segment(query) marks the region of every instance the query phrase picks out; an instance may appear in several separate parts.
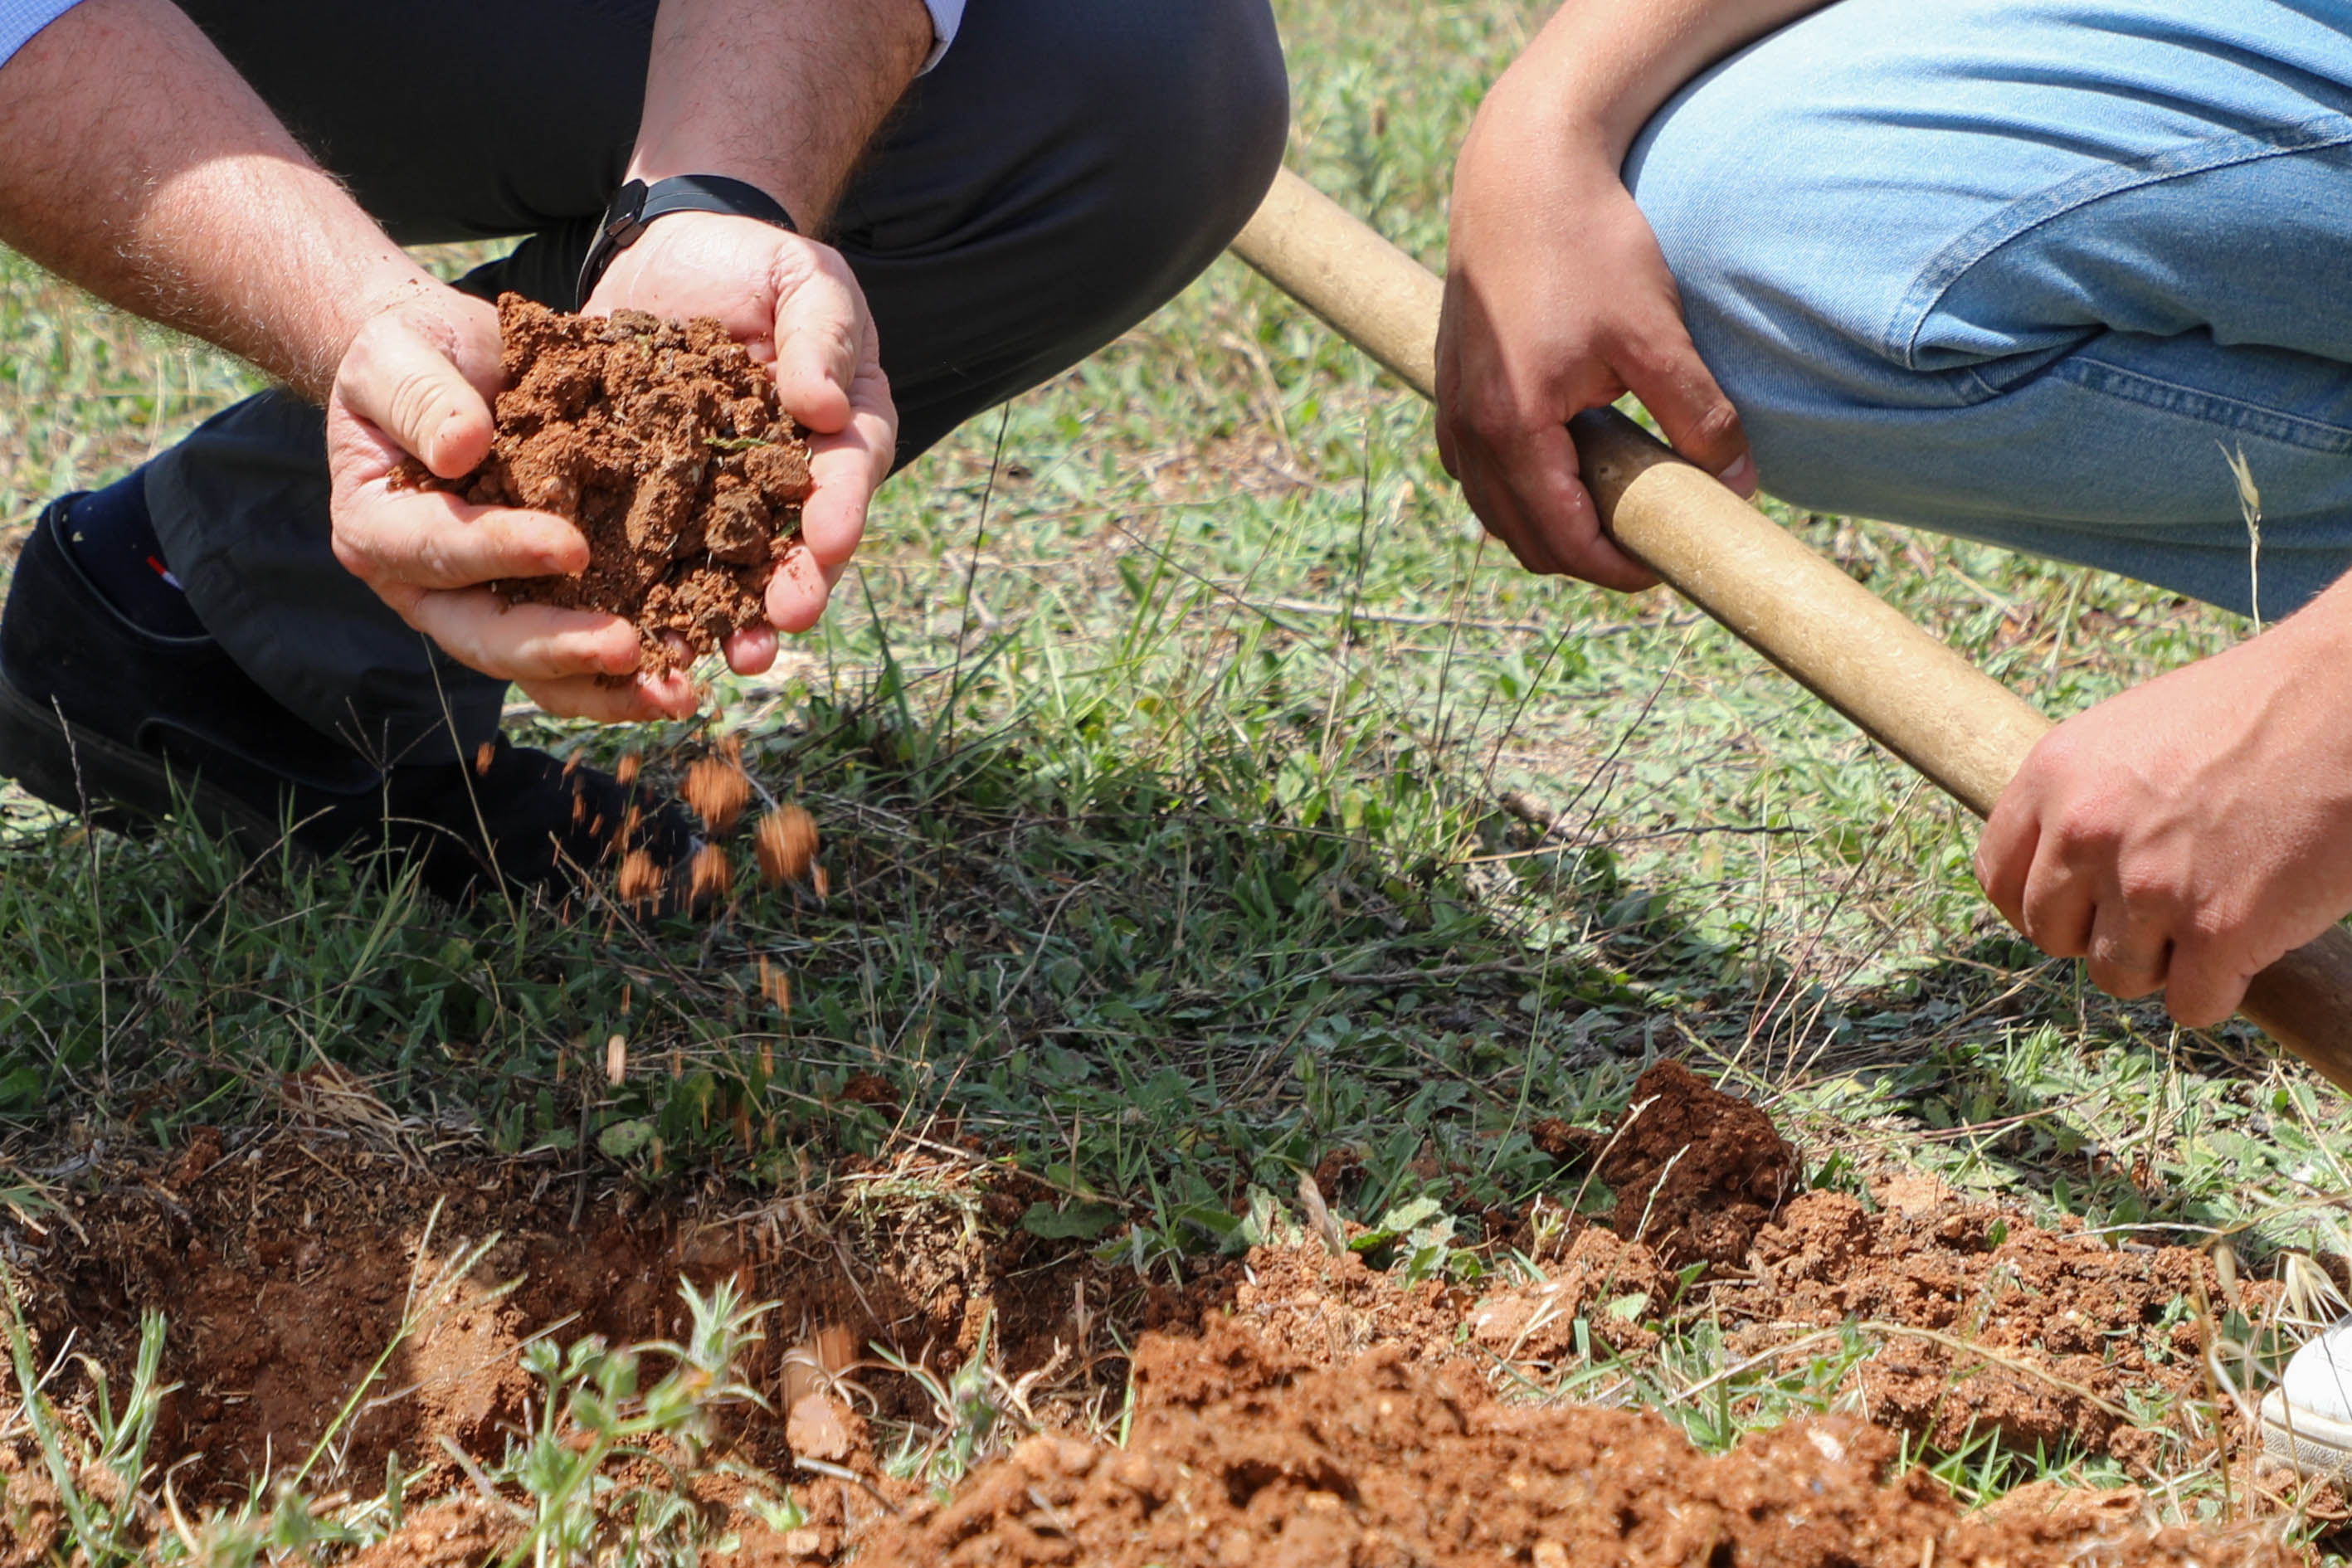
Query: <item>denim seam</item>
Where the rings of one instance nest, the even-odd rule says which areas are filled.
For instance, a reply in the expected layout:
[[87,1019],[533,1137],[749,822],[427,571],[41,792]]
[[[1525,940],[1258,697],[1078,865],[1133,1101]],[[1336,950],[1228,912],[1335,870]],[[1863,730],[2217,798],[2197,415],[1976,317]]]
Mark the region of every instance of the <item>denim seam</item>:
[[2089,391],[2275,442],[2335,455],[2352,452],[2352,430],[2263,405],[2167,381],[2082,353],[2066,359],[2054,373]]
[[1918,340],[1937,307],[1961,278],[2001,249],[2038,227],[2106,197],[2175,179],[2280,156],[2352,144],[2352,117],[2330,112],[2263,136],[2242,133],[2200,140],[2128,163],[2111,163],[2085,171],[2009,206],[1956,238],[1924,268],[1898,305],[1885,336],[1893,356],[1907,369],[1917,371]]

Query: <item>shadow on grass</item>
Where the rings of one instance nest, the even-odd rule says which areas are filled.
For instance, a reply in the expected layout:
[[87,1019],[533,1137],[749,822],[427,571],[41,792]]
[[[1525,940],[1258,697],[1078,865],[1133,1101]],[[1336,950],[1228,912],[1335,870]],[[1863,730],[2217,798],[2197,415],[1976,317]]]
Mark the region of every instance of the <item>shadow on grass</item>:
[[[645,921],[608,900],[452,911],[370,866],[250,864],[184,826],[137,841],[56,825],[21,828],[0,853],[0,1112],[18,1162],[57,1174],[90,1139],[130,1135],[172,1148],[199,1126],[281,1122],[326,1083],[362,1115],[430,1136],[478,1136],[498,1152],[587,1156],[652,1183],[709,1173],[782,1190],[912,1140],[1009,1160],[1061,1194],[1040,1227],[1086,1240],[1128,1220],[1136,1262],[1228,1240],[1252,1186],[1287,1194],[1302,1173],[1336,1159],[1352,1171],[1348,1216],[1366,1221],[1428,1193],[1466,1216],[1517,1207],[1557,1178],[1530,1130],[1544,1120],[1605,1121],[1637,1069],[1595,1026],[1639,1015],[1645,993],[1613,963],[1603,923],[1625,897],[1602,858],[1566,849],[1496,862],[1492,851],[1526,846],[1525,827],[1393,753],[1311,766],[1304,715],[1244,715],[1220,741],[1146,755],[1105,711],[1057,731],[1024,725],[954,735],[887,694],[862,704],[813,703],[803,729],[744,733],[745,763],[763,794],[808,805],[824,832],[823,884],[758,885],[744,828],[730,838],[737,892],[706,918]],[[704,743],[681,732],[647,774],[673,777]]]

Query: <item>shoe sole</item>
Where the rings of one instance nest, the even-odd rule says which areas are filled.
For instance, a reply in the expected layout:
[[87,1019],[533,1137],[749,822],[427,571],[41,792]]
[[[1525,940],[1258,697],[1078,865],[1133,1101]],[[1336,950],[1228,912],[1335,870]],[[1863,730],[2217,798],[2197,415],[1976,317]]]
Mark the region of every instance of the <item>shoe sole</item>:
[[2264,1458],[2289,1467],[2305,1477],[2338,1478],[2352,1474],[2352,1423],[2290,1408],[2280,1391],[2274,1389],[2264,1395],[2258,1411]]
[[233,840],[250,858],[266,855],[285,839],[280,828],[248,805],[192,775],[176,776],[167,763],[76,724],[32,700],[0,676],[0,776],[11,777],[42,801],[100,826],[136,833],[182,809],[216,836]]

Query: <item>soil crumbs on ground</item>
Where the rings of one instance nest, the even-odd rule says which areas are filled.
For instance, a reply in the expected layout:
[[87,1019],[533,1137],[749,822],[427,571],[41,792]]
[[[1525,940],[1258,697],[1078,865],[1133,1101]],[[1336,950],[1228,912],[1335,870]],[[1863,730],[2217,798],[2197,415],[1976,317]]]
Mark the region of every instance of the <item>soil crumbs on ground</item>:
[[667,671],[714,649],[729,633],[763,623],[765,584],[798,530],[801,506],[810,490],[809,449],[800,427],[782,413],[773,377],[712,318],[679,324],[626,310],[604,319],[564,315],[510,293],[499,300],[503,367],[511,385],[494,400],[497,432],[490,458],[471,473],[445,486],[411,464],[407,483],[456,489],[474,504],[523,506],[561,515],[579,526],[590,544],[591,563],[580,576],[508,580],[492,585],[510,601],[604,611],[630,618],[639,629],[644,670]]
[[[1554,1228],[1535,1250],[1544,1278],[1484,1290],[1398,1279],[1310,1244],[1200,1265],[1183,1286],[1155,1285],[1020,1227],[1034,1192],[991,1162],[929,1152],[841,1172],[830,1193],[781,1201],[714,1185],[654,1197],[541,1158],[436,1164],[394,1139],[314,1125],[242,1141],[202,1134],[170,1159],[92,1165],[39,1236],[19,1226],[5,1239],[45,1367],[69,1343],[126,1384],[142,1309],[166,1312],[169,1399],[152,1458],[185,1508],[234,1506],[266,1464],[310,1453],[362,1384],[358,1417],[336,1434],[310,1484],[370,1497],[395,1453],[410,1470],[407,1522],[362,1561],[478,1564],[517,1539],[515,1519],[482,1498],[444,1445],[495,1464],[535,1392],[518,1360],[532,1335],[633,1342],[681,1335],[680,1277],[778,1302],[740,1373],[766,1403],[731,1410],[720,1453],[787,1482],[807,1517],[774,1530],[725,1491],[698,1493],[748,1563],[1800,1564],[2291,1563],[2276,1517],[2219,1533],[2161,1527],[2141,1494],[2030,1488],[1973,1515],[1897,1457],[1905,1432],[1948,1443],[1974,1430],[2023,1448],[2060,1439],[2138,1465],[2212,1450],[2179,1303],[2209,1278],[2202,1256],[2174,1247],[2127,1251],[1915,1185],[1870,1203],[1835,1192],[1794,1195],[1796,1160],[1759,1112],[1671,1064],[1646,1075],[1609,1148],[1637,1150],[1619,1201],[1648,1170],[1647,1223]],[[1694,1314],[1724,1322],[1738,1355],[1795,1360],[1856,1321],[1882,1347],[1847,1374],[1858,1413],[1801,1420],[1706,1455],[1654,1412],[1529,1402],[1526,1393],[1610,1352],[1633,1359]],[[930,1390],[881,1358],[886,1351],[947,1386],[987,1335],[1005,1450],[941,1490],[909,1479],[906,1455],[939,1452],[941,1416]],[[0,1441],[0,1564],[40,1560],[57,1527],[39,1458],[18,1426]],[[1759,1208],[1746,1256],[1732,1262],[1683,1215],[1737,1215]],[[49,1391],[67,1408],[89,1396],[86,1372],[68,1360]],[[1690,1141],[1681,1159],[1631,1127],[1650,1117]],[[1097,1441],[1132,1391],[1126,1447]],[[2162,1414],[2151,1427],[2122,1419],[2126,1395]],[[488,1247],[462,1279],[450,1262]]]

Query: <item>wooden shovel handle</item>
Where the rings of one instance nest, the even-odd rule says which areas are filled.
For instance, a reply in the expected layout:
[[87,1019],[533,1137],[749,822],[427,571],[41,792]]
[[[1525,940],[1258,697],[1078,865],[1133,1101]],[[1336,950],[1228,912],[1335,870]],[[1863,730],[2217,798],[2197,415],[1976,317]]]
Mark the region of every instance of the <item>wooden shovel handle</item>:
[[[1603,408],[1570,422],[1586,484],[1612,538],[1685,597],[1978,816],[1985,816],[2051,721],[1706,474],[1682,460],[1622,415]],[[1436,277],[1286,169],[1233,247],[1243,259],[1427,397],[1436,395],[1435,342],[1443,289]],[[2352,1092],[2352,932],[2337,926],[2255,976],[2243,1003],[2243,1014],[2338,1087]]]

